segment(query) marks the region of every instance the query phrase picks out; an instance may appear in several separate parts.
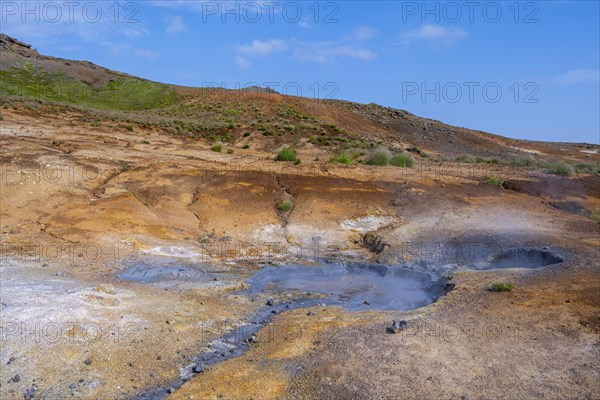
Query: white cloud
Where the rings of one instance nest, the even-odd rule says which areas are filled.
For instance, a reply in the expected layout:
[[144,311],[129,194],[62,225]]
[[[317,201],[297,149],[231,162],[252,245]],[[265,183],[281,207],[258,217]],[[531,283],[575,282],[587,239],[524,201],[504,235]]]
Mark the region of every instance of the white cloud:
[[150,50],[142,49],[136,49],[133,54],[136,56],[145,58],[152,59],[156,58],[160,56],[160,54],[161,53]]
[[600,82],[600,70],[586,69],[578,69],[569,71],[559,76],[556,80],[560,85],[569,85],[583,83],[593,83]]
[[361,42],[366,41],[376,36],[378,32],[374,29],[370,27],[364,26],[365,27],[360,27],[354,30],[352,36],[354,39]]
[[247,69],[250,68],[251,64],[247,59],[243,57],[238,55],[237,57],[236,55],[236,63],[239,67],[243,69]]
[[360,46],[338,44],[334,42],[323,42],[321,43],[309,43],[300,45],[293,53],[294,57],[303,61],[310,61],[322,63],[334,62],[339,56],[343,57],[354,58],[364,60],[369,60],[375,58],[376,54],[370,50]]
[[238,46],[237,50],[238,54],[249,56],[267,56],[273,53],[278,52],[284,51],[288,49],[288,45],[284,40],[276,39],[271,39],[264,41],[256,39],[249,45]]
[[440,25],[428,24],[423,24],[420,28],[412,31],[405,32],[400,35],[401,43],[407,45],[415,41],[426,41],[440,43],[447,45],[452,44],[468,35],[468,33],[463,29],[459,27],[455,27],[447,28]]
[[236,64],[241,68],[246,69],[250,68],[251,64],[249,58],[264,57],[268,56],[274,53],[286,51],[289,47],[285,40],[277,39],[261,40],[257,39],[250,44],[243,45],[237,47]]
[[171,35],[175,35],[179,33],[183,32],[187,30],[187,28],[183,22],[183,21],[182,17],[178,16],[169,16],[165,18],[168,23],[166,30],[167,34]]

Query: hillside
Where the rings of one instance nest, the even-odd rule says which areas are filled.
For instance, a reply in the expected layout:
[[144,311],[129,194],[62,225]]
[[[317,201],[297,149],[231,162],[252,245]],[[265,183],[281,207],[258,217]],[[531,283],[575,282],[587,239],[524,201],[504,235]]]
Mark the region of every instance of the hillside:
[[382,144],[397,151],[416,146],[428,154],[444,157],[455,157],[464,155],[513,159],[529,155],[538,151],[543,154],[579,157],[578,150],[595,149],[599,146],[579,144],[532,143],[446,125],[441,122],[419,117],[406,111],[372,104],[360,104],[338,100],[321,100],[281,95],[271,90],[234,90],[181,87],[148,81],[104,68],[87,61],[66,60],[39,54],[28,45],[3,34],[0,38],[0,94],[5,101],[22,98],[74,106],[91,114],[99,121],[113,119],[142,125],[147,128],[162,130],[169,134],[188,137],[194,140],[222,141],[233,144],[252,142],[265,149],[275,148],[284,143],[300,146],[310,144],[332,150],[371,148]]

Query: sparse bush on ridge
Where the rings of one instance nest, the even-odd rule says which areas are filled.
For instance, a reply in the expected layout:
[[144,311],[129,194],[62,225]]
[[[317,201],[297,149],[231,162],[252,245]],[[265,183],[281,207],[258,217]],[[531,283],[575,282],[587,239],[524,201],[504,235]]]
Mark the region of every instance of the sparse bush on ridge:
[[428,154],[418,147],[416,146],[412,146],[408,148],[407,147],[407,151],[418,154],[422,157],[424,157],[424,158],[429,156]]
[[511,162],[512,165],[518,167],[530,168],[532,169],[536,167],[536,163],[534,158],[531,156],[526,156],[528,157],[524,157],[518,158],[516,159]]
[[212,151],[217,152],[222,152],[222,143],[220,142],[216,142],[211,148]]
[[298,160],[297,155],[295,151],[291,148],[283,148],[278,154],[276,158],[277,161],[285,161],[294,162]]
[[499,177],[487,177],[486,179],[486,183],[493,185],[502,187],[505,181],[503,178]]
[[353,160],[354,160],[351,154],[345,151],[342,152],[337,154],[332,157],[331,162],[336,163],[347,165],[348,165],[352,164]]
[[412,168],[414,165],[414,161],[412,157],[408,155],[403,154],[399,154],[392,157],[389,162],[391,166],[392,165],[398,167]]
[[388,150],[384,148],[379,148],[375,149],[366,163],[368,165],[382,166],[386,166],[390,163],[389,162],[390,155]]
[[564,162],[549,162],[551,163],[546,163],[545,167],[549,173],[562,176],[572,176],[575,172],[574,168],[570,165]]
[[579,163],[575,164],[574,168],[576,173],[579,174],[599,174],[600,172],[600,163],[579,162],[581,163]]

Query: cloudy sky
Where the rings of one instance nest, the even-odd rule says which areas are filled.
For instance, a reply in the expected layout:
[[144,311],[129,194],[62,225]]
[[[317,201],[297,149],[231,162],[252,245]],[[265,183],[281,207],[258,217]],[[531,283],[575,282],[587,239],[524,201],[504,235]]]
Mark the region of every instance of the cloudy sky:
[[107,67],[154,80],[190,86],[219,86],[232,89],[258,84],[289,94],[320,98],[340,98],[366,103],[372,102],[403,109],[452,124],[524,139],[600,143],[600,3],[596,1],[528,1],[518,2],[470,1],[385,1],[223,2],[201,1],[36,1],[28,2],[2,0],[0,4],[0,31],[32,44],[40,52],[65,58],[89,60]]

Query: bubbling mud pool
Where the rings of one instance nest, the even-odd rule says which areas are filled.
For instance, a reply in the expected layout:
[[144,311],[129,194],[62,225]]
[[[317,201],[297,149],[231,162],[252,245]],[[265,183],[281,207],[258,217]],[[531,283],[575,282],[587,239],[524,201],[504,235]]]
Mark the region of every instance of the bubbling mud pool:
[[[133,265],[120,274],[120,278],[141,283],[161,286],[168,285],[196,287],[244,280],[250,288],[234,293],[252,298],[274,296],[240,327],[212,341],[209,346],[211,350],[197,355],[190,364],[181,369],[180,378],[167,387],[158,388],[141,394],[135,400],[152,400],[163,399],[179,388],[188,380],[208,367],[239,356],[248,350],[255,334],[262,328],[270,323],[273,315],[293,309],[311,307],[316,305],[341,306],[352,312],[370,310],[389,310],[406,311],[423,307],[436,301],[454,287],[440,269],[435,268],[433,273],[404,267],[365,263],[325,263],[312,266],[300,265],[268,266],[252,274],[227,271],[216,271],[211,266],[171,260],[167,262],[154,261],[150,263]],[[510,268],[537,268],[562,262],[563,257],[545,249],[526,248],[509,251],[497,252],[489,257],[479,259],[474,263],[464,264],[462,269],[479,270]],[[281,298],[281,294],[293,294],[293,297]]]
[[278,267],[267,267],[254,274],[248,281],[251,286],[249,293],[279,293],[289,291],[299,291],[329,295],[324,303],[328,305],[339,305],[351,311],[356,311],[372,309],[381,310],[409,310],[425,306],[435,301],[443,292],[445,285],[442,279],[432,274],[411,270],[404,268],[370,264],[328,264],[315,266],[303,266],[293,265]]

